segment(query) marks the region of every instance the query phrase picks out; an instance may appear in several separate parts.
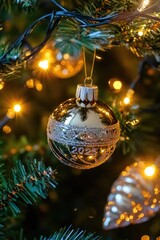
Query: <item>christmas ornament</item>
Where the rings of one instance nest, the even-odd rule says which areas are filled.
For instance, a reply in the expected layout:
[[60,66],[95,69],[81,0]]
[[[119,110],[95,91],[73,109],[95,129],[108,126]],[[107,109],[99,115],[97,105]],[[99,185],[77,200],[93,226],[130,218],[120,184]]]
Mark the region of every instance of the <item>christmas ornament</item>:
[[36,76],[38,71],[38,75],[43,74],[45,73],[43,72],[47,72],[49,76],[55,76],[55,77],[64,79],[66,78],[70,78],[74,76],[79,72],[82,70],[83,64],[83,60],[82,53],[81,49],[72,44],[69,45],[69,49],[63,50],[63,48],[58,47],[60,43],[60,47],[62,45],[63,41],[62,39],[57,39],[56,42],[50,42],[41,50],[39,54],[35,57],[33,65],[32,65],[34,69],[34,74],[35,72]]
[[98,87],[94,85],[77,85],[76,98],[72,98],[64,102],[57,107],[51,115],[49,119],[47,130],[48,140],[50,148],[60,161],[65,164],[71,167],[82,169],[87,169],[95,167],[105,162],[111,155],[115,151],[116,144],[119,139],[120,133],[120,128],[115,116],[111,109],[105,104],[98,101]]
[[105,230],[116,228],[127,226],[127,225],[141,223],[148,220],[151,217],[155,215],[155,213],[159,211],[160,207],[160,187],[159,170],[157,166],[153,164],[149,166],[145,162],[140,161],[135,163],[130,166],[126,167],[126,168],[120,175],[113,185],[111,189],[111,193],[108,197],[108,202],[105,208],[105,212],[103,222],[103,226]]
[[69,78],[74,76],[79,72],[82,70],[83,64],[82,54],[81,51],[78,50],[78,52],[76,49],[71,53],[66,52],[66,53],[61,52],[61,50],[55,48],[53,54],[54,56],[52,68],[53,74],[58,78]]

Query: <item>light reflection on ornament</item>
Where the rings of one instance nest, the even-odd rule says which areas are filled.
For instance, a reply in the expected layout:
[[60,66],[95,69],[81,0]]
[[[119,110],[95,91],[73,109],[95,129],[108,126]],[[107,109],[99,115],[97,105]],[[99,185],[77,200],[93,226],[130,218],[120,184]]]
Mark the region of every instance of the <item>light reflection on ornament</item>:
[[96,59],[101,60],[102,60],[102,57],[97,55],[96,54]]
[[53,51],[53,55],[55,58],[52,65],[52,70],[54,75],[59,78],[69,78],[74,76],[75,75],[82,69],[83,65],[82,53],[81,52],[73,54],[65,53],[64,54],[60,52],[60,49],[54,49]]
[[82,70],[83,64],[83,58],[81,49],[78,48],[73,45],[70,46],[70,49],[67,53],[67,50],[63,51],[62,50],[62,49],[57,47],[57,42],[61,41],[63,40],[56,40],[56,42],[49,42],[37,55],[33,60],[33,64],[30,64],[31,68],[34,68],[33,73],[37,75],[35,76],[40,76],[45,74],[45,77],[52,77],[54,76],[58,78],[68,78],[72,77]]

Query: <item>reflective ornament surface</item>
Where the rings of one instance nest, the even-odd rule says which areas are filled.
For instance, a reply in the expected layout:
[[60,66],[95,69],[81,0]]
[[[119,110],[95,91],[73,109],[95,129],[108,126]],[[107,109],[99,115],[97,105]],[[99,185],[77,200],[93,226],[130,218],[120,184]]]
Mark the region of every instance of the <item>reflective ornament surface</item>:
[[54,77],[63,79],[72,77],[79,73],[82,70],[83,66],[83,58],[82,51],[80,47],[78,49],[77,45],[73,44],[66,44],[65,46],[63,39],[59,38],[53,41],[49,41],[39,53],[31,60],[29,62],[27,67],[33,69],[33,74],[37,77]]
[[111,192],[108,197],[107,204],[105,207],[105,210],[103,222],[103,229],[107,230],[126,226],[130,224],[134,224],[141,223],[146,221],[157,213],[160,209],[160,181],[159,176],[160,172],[159,168],[155,165],[147,166],[147,164],[141,161],[133,164],[125,169],[114,183],[111,189]]
[[64,102],[57,107],[54,111],[49,118],[47,130],[48,141],[50,147],[53,152],[61,162],[71,167],[82,169],[87,169],[95,167],[105,162],[111,155],[115,151],[116,144],[119,139],[120,131],[119,124],[116,119],[114,114],[110,108],[105,104],[97,101],[98,95],[98,90],[97,86],[88,86],[78,85],[76,94],[76,98],[72,98]]
[[74,51],[71,53],[62,53],[60,49],[58,48],[54,48],[53,51],[53,57],[52,70],[54,75],[58,78],[69,78],[74,76],[79,72],[82,70],[83,64],[82,52],[80,51]]

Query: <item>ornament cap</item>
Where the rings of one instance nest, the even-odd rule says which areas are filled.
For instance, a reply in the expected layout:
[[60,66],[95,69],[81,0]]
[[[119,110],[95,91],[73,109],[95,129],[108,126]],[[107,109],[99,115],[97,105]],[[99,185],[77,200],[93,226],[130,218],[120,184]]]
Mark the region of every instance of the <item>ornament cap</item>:
[[98,86],[94,85],[83,85],[79,84],[77,87],[76,94],[76,102],[78,106],[86,108],[90,108],[95,106],[96,104],[97,99],[98,101]]

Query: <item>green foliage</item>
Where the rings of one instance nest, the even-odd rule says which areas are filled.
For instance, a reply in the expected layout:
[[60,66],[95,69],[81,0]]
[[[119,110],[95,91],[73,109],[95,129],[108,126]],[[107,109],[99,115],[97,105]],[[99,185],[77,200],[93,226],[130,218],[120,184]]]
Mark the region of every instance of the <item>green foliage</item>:
[[1,0],[0,9],[12,10],[11,9],[11,0]]
[[[70,229],[72,228],[70,227],[66,228],[63,228],[56,232],[52,235],[48,237],[41,236],[38,238],[34,238],[34,240],[69,240],[100,240],[101,238],[101,237],[94,235],[96,234],[90,233],[85,233],[87,232],[79,229],[77,230]],[[28,240],[24,237],[23,232],[24,231],[21,231],[19,240]]]
[[19,5],[26,11],[33,9],[34,9],[37,4],[38,0],[15,0],[15,2]]
[[[21,46],[19,46],[17,47],[12,49],[7,55],[7,63],[3,64],[0,70],[0,78],[4,79],[2,80],[12,79],[16,77],[19,75],[21,66],[21,64],[17,62],[17,60],[22,52],[22,50]],[[1,41],[0,44],[0,56],[3,56],[9,49],[9,44],[7,44]],[[12,65],[11,63],[12,61]]]
[[101,17],[114,12],[118,12],[131,11],[138,7],[138,1],[130,0],[129,1],[127,0],[118,1],[116,0],[111,1],[99,0],[92,0],[88,1],[83,4],[84,3],[80,4],[81,13],[82,12],[87,15],[97,17]]
[[[100,42],[102,43],[107,36],[107,32],[103,32],[99,30],[95,29],[88,31],[88,29],[84,29],[80,28],[76,21],[67,19],[66,19],[62,21],[61,22],[54,35],[54,39],[56,42],[56,46],[61,49],[61,51],[70,53],[71,54],[72,54],[72,50],[71,49],[80,49],[83,47],[84,47],[93,51],[96,48],[100,48]],[[58,40],[62,39],[61,40],[61,41]]]
[[16,5],[16,4],[22,8],[23,10],[27,11],[33,9],[34,9],[37,4],[38,0],[1,0],[0,9],[3,9],[11,11],[12,7]]
[[25,162],[25,166],[20,160],[15,163],[15,167],[12,170],[12,178],[8,179],[0,172],[1,183],[0,186],[0,208],[2,213],[4,211],[9,214],[11,212],[15,216],[21,212],[20,206],[30,204],[36,203],[39,198],[47,198],[47,193],[50,188],[54,189],[57,184],[54,177],[54,171],[50,167],[46,168],[43,162],[34,160],[33,162],[29,161]]

